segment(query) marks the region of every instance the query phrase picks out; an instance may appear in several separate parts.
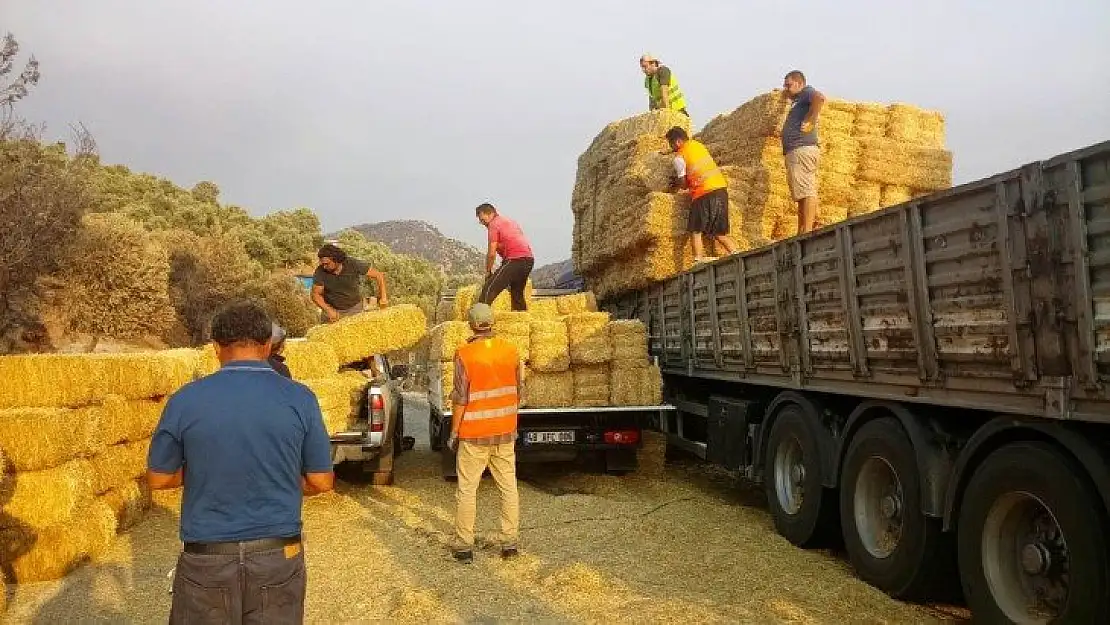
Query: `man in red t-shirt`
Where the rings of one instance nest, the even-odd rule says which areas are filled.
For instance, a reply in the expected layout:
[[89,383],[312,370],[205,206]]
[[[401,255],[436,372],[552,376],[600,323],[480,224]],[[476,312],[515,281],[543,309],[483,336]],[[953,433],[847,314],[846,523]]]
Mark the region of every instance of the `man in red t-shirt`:
[[[488,203],[483,203],[476,208],[477,219],[488,229],[488,249],[485,267],[485,281],[479,295],[478,302],[491,305],[500,293],[506,289],[510,292],[513,311],[527,311],[525,287],[534,265],[534,259],[531,247],[520,226],[514,221],[499,214],[494,206]],[[502,259],[501,265],[494,271],[494,267],[498,254]]]

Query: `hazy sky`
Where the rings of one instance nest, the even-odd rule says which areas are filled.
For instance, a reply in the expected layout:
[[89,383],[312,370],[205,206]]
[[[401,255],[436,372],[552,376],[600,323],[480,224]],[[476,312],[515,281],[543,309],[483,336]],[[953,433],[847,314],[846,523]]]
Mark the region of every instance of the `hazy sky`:
[[47,123],[51,135],[65,137],[70,122],[83,122],[95,135],[103,160],[166,176],[185,187],[205,178],[220,185],[223,200],[242,205],[256,214],[299,205],[313,208],[327,230],[358,223],[407,218],[428,220],[450,236],[481,245],[484,232],[474,218],[472,207],[487,199],[523,224],[542,263],[569,257],[571,218],[569,204],[577,157],[606,122],[640,112],[646,106],[637,56],[648,50],[672,67],[681,82],[696,126],[777,85],[787,70],[799,67],[825,94],[854,100],[903,101],[941,110],[947,115],[948,147],[955,152],[955,182],[969,180],[1110,138],[1110,8],[1108,0],[1030,0],[771,2],[590,2],[304,1],[0,0],[0,31],[11,31],[42,64],[41,84],[19,108],[25,117]]

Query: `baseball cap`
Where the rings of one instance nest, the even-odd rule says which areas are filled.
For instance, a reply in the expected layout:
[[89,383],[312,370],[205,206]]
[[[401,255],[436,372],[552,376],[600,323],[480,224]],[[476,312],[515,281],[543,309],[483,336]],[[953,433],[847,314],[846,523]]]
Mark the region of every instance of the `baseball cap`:
[[487,328],[492,326],[493,322],[493,310],[488,304],[480,303],[476,303],[470,309],[468,313],[468,320],[471,326],[478,328]]
[[286,332],[281,326],[276,323],[272,323],[272,329],[271,342],[275,345],[280,343],[285,340],[286,336]]

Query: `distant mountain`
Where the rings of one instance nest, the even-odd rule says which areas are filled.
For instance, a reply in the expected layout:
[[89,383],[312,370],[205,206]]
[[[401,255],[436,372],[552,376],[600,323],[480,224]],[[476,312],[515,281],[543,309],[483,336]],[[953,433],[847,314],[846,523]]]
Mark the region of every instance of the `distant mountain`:
[[485,256],[483,252],[475,247],[444,235],[435,227],[423,221],[415,220],[394,220],[350,227],[370,240],[382,243],[396,253],[411,255],[426,259],[439,267],[449,276],[481,274]]

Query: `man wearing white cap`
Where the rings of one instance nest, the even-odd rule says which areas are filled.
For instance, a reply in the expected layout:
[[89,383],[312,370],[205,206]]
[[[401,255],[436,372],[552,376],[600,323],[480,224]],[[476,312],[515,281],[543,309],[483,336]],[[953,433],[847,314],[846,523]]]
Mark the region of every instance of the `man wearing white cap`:
[[661,64],[659,60],[650,54],[643,54],[640,59],[640,66],[645,76],[644,86],[648,93],[649,103],[649,110],[670,109],[688,116],[685,98],[676,78],[670,68]]

